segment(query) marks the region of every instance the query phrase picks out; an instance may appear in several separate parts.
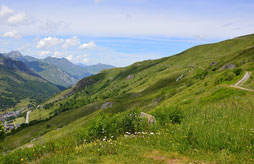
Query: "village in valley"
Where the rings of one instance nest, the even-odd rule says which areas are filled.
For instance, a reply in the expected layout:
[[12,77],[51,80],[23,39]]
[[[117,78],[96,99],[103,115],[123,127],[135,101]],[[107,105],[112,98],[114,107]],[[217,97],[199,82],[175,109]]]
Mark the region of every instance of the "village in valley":
[[[4,112],[5,113],[0,114],[0,120],[3,124],[5,128],[5,131],[8,132],[12,131],[13,129],[21,127],[22,124],[29,124],[29,115],[31,111],[31,107],[29,105],[28,109],[24,108],[21,108],[20,110]],[[21,123],[18,123],[14,124],[15,119],[19,118],[17,117],[25,117],[25,122]],[[41,105],[38,105],[36,109],[42,108],[41,107]]]

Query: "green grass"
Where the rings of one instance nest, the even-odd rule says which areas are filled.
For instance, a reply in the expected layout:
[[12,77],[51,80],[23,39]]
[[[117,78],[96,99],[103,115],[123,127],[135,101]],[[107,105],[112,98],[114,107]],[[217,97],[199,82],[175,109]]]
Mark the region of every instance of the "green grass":
[[[77,135],[77,133],[54,140],[33,147],[15,151],[1,159],[6,160],[10,163],[19,163],[21,158],[24,158],[24,163],[28,161],[40,163],[71,163],[85,162],[90,163],[116,163],[120,162],[129,163],[137,162],[144,163],[150,162],[159,163],[157,162],[165,163],[168,161],[176,159],[182,162],[194,162],[219,163],[253,163],[254,159],[252,155],[254,151],[253,143],[254,139],[253,121],[254,111],[251,107],[254,104],[248,99],[238,99],[237,103],[234,98],[222,103],[218,102],[212,105],[202,108],[195,107],[186,109],[182,109],[183,113],[182,121],[175,124],[170,123],[170,120],[155,129],[159,129],[154,132],[148,130],[140,131],[144,133],[133,135],[127,135],[113,139],[108,139],[103,142],[103,138],[89,142],[87,141],[85,135]],[[173,108],[168,107],[163,110],[165,114]],[[155,114],[163,109],[158,108],[152,112]],[[104,126],[110,125],[104,119]],[[85,128],[80,127],[80,131],[84,133]],[[111,126],[108,130],[115,127]]]

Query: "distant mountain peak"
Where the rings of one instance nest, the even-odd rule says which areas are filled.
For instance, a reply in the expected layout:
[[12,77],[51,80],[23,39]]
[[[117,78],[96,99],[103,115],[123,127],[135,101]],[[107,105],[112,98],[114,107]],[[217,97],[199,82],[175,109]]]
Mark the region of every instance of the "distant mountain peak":
[[33,76],[40,77],[41,77],[41,76],[35,73],[31,70],[28,68],[27,68],[26,64],[21,61],[17,61],[13,60],[10,58],[4,56],[0,56],[0,65],[2,65],[6,67],[16,69],[20,71],[24,72]]
[[22,57],[23,55],[18,51],[12,51],[8,53],[5,55],[12,57]]
[[47,57],[43,60],[50,61],[63,61],[71,63],[69,60],[63,57],[61,58],[54,57],[48,56],[50,57]]

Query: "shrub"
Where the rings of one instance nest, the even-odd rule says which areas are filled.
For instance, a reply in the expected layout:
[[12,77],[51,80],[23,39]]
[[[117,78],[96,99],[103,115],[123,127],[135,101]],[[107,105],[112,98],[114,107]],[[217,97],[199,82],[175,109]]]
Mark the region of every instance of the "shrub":
[[0,123],[0,140],[4,139],[5,134],[4,129],[4,125],[3,127],[2,123]]
[[137,110],[131,110],[133,111],[126,112],[119,114],[111,115],[113,114],[102,114],[96,117],[89,125],[87,129],[88,130],[83,131],[85,139],[89,141],[100,139],[116,138],[117,136],[125,134],[135,134],[135,132],[139,132],[147,130],[149,130],[149,126],[147,120],[141,118],[140,116],[140,112]]
[[44,105],[45,110],[46,109],[50,109],[54,104],[54,102],[50,102],[52,103],[48,103]]
[[241,68],[237,68],[233,70],[233,71],[236,76],[240,75],[243,70]]
[[208,74],[208,70],[203,70],[205,71],[199,72],[196,74],[196,78],[201,80],[205,79],[205,78]]
[[178,124],[182,122],[183,117],[183,113],[181,109],[177,107],[163,107],[161,108],[157,108],[153,113],[153,114],[158,122],[162,125],[165,125],[167,123],[171,123],[175,124],[178,123]]
[[235,75],[233,72],[228,72],[225,76],[225,80],[228,81],[230,81],[234,79]]
[[232,81],[236,75],[235,73],[230,70],[231,71],[227,71],[223,73],[221,77],[217,77],[215,80],[214,84],[217,85],[225,81]]

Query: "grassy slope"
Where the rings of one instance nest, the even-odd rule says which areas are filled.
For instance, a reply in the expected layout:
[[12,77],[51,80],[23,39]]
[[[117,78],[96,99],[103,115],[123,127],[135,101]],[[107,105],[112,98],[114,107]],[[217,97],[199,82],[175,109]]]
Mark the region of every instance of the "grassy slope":
[[[94,84],[85,88],[77,88],[78,92],[71,96],[60,101],[54,103],[52,107],[48,110],[52,111],[66,107],[71,110],[60,113],[49,121],[34,125],[6,138],[3,147],[5,150],[21,146],[33,139],[39,137],[37,140],[32,143],[33,145],[56,141],[62,138],[68,138],[84,127],[91,118],[102,112],[116,113],[134,108],[140,108],[144,111],[153,111],[162,106],[180,106],[184,109],[186,117],[184,123],[178,126],[173,126],[178,133],[173,133],[169,132],[162,136],[155,135],[155,140],[148,137],[135,139],[120,138],[112,148],[116,152],[112,154],[110,153],[91,151],[89,156],[87,150],[98,148],[99,144],[78,146],[74,148],[79,150],[81,154],[76,151],[71,154],[70,163],[87,160],[89,162],[91,155],[94,160],[98,162],[106,161],[106,159],[116,162],[121,159],[125,162],[142,161],[146,162],[147,158],[143,158],[156,149],[165,156],[161,162],[171,158],[172,153],[168,152],[176,152],[181,153],[192,160],[203,160],[203,159],[239,162],[243,158],[238,158],[239,153],[231,153],[236,149],[224,144],[229,141],[219,139],[221,131],[229,132],[236,141],[241,141],[236,137],[247,137],[249,141],[246,133],[239,133],[240,128],[246,128],[248,131],[254,125],[250,118],[253,114],[252,108],[252,104],[253,93],[227,87],[233,84],[243,76],[245,71],[253,71],[253,54],[254,36],[250,35],[214,44],[204,45],[195,47],[177,55],[157,60],[152,60],[136,63],[128,67],[109,70],[104,71],[97,75],[87,78],[93,80]],[[222,70],[223,66],[229,64],[234,64],[238,67],[244,70],[241,75],[237,76],[230,80],[222,80],[219,84],[215,84],[216,79],[223,77],[229,70]],[[175,139],[187,135],[184,130],[189,131],[191,127],[195,139],[199,144],[192,143],[195,151]],[[40,161],[61,160],[66,157],[65,152],[59,152],[50,159],[46,156]],[[102,110],[98,110],[102,103],[107,101],[113,101],[113,107]],[[121,142],[126,146],[130,148],[130,152],[118,147]],[[252,160],[248,153],[244,157],[247,162]],[[175,80],[182,74],[185,76],[178,82]],[[128,75],[134,75],[133,79],[126,80]],[[222,151],[217,150],[218,145],[223,145]],[[204,112],[212,119],[203,118]],[[220,119],[222,116],[227,118],[232,115],[232,119]],[[127,158],[120,154],[132,155]],[[237,143],[236,147],[240,145],[244,146],[244,143]],[[216,65],[211,66],[211,62],[216,62]],[[159,160],[156,158],[151,157],[155,162]],[[173,129],[165,127],[165,131]],[[172,138],[172,143],[166,141]],[[191,151],[184,151],[181,149],[186,149]],[[207,155],[207,151],[213,155]],[[152,143],[148,146],[146,142]],[[225,153],[223,149],[230,152]],[[251,80],[248,84],[254,83]],[[201,133],[199,129],[204,129]],[[34,117],[35,120],[40,117]],[[237,133],[241,135],[234,135]],[[85,106],[90,103],[91,105]],[[216,139],[218,140],[217,146]]]
[[75,76],[72,76],[62,71],[58,68],[56,66],[48,65],[47,65],[44,71],[36,72],[41,76],[49,81],[54,84],[66,87],[68,87],[72,85],[78,81],[79,80],[73,77]]
[[[60,91],[57,87],[50,83],[40,78],[32,76],[20,71],[0,66],[0,97],[3,99],[1,103],[3,109],[15,106],[17,103],[19,108],[18,110],[23,107],[27,107],[30,99],[32,102],[39,103],[45,101],[47,98]],[[3,105],[2,102],[6,102]],[[26,100],[27,101],[23,101],[21,100]]]

